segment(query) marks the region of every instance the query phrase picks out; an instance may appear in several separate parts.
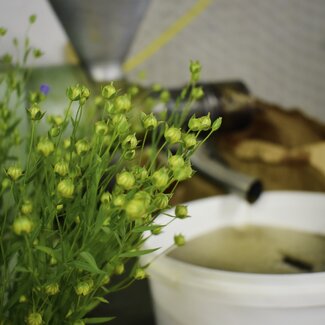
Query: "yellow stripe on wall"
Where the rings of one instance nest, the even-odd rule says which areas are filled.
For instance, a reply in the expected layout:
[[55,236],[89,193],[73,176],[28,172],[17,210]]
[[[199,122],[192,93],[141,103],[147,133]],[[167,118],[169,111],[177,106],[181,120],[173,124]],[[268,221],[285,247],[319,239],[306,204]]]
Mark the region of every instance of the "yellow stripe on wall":
[[212,0],[198,0],[196,4],[192,7],[182,16],[175,22],[164,31],[161,35],[148,45],[141,51],[129,59],[123,64],[123,68],[124,72],[129,72],[134,69],[158,51],[181,31],[187,26],[202,12],[212,3]]

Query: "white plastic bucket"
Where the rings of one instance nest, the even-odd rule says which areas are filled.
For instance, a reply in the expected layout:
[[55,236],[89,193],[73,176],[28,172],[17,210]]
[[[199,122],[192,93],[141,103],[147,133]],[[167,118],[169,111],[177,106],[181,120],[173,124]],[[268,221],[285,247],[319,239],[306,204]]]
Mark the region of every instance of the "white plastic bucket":
[[[188,203],[190,217],[183,220],[176,220],[166,227],[163,233],[157,236],[151,236],[145,244],[146,248],[162,247],[145,258],[145,262],[153,260],[148,270],[150,277],[150,283],[158,325],[254,325],[258,324],[269,325],[285,325],[289,324],[302,325],[325,325],[325,272],[314,273],[274,275],[232,272],[215,270],[188,264],[168,257],[163,252],[172,246],[174,234],[181,233],[189,240],[219,227],[245,223],[260,225],[282,226],[288,228],[319,233],[325,233],[325,194],[317,193],[291,192],[269,192],[263,194],[257,203],[250,206],[245,202],[234,196],[219,196],[195,201]],[[162,223],[170,221],[170,217],[162,216],[158,218],[157,223]]]

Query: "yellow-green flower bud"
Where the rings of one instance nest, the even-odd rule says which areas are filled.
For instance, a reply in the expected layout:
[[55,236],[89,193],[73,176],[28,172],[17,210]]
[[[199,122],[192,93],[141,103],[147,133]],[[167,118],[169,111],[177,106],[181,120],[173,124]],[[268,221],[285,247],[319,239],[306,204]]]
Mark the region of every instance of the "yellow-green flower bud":
[[132,96],[134,96],[138,94],[139,92],[139,88],[136,86],[135,85],[131,86],[128,90],[128,93]]
[[116,88],[114,86],[112,82],[110,84],[105,86],[102,88],[102,92],[101,93],[104,98],[107,99],[111,98],[116,92]]
[[167,208],[169,204],[169,197],[168,195],[163,193],[160,193],[155,196],[154,203],[155,207],[160,210],[163,209]]
[[75,217],[75,222],[77,225],[80,224],[80,216],[79,215]]
[[192,131],[200,131],[201,129],[201,124],[199,119],[194,116],[192,116],[189,121],[188,124],[188,128]]
[[11,183],[11,181],[7,178],[3,179],[3,180],[1,184],[2,190],[5,190],[10,187]]
[[199,80],[201,69],[201,63],[200,65],[199,61],[191,61],[190,66],[191,80],[195,82]]
[[135,149],[137,145],[138,141],[135,135],[134,134],[130,135],[132,134],[126,136],[122,143],[122,147],[125,149]]
[[52,142],[48,139],[47,138],[40,140],[40,141],[37,145],[37,149],[40,153],[46,157],[47,157],[53,152],[55,148],[53,142]]
[[29,108],[27,110],[29,118],[34,121],[37,120],[41,120],[45,113],[43,113],[38,105],[34,104]]
[[191,133],[187,133],[182,135],[182,139],[184,144],[187,149],[191,149],[195,147],[197,144],[197,140],[195,135]]
[[146,130],[150,130],[156,128],[158,124],[158,122],[156,118],[152,113],[149,115],[146,114],[142,112],[141,115],[141,121],[143,126]]
[[97,135],[106,135],[108,132],[108,125],[103,121],[98,121],[97,123],[96,121],[95,127],[95,131]]
[[125,95],[118,96],[115,100],[115,107],[117,111],[118,112],[122,113],[123,112],[128,112],[131,108],[131,103],[130,96],[127,94],[123,94]]
[[154,85],[153,83],[152,89],[154,92],[158,92],[161,91],[162,87],[160,84],[156,83]]
[[89,152],[90,146],[87,140],[83,139],[80,140],[78,140],[75,145],[76,151],[78,155],[81,155],[87,152],[88,150]]
[[45,96],[42,92],[38,91],[34,92],[30,92],[28,98],[29,96],[29,101],[32,103],[39,103],[43,101],[46,97]]
[[21,207],[21,213],[25,215],[27,215],[31,214],[33,210],[33,206],[31,201],[27,200],[26,202],[25,200]]
[[52,120],[55,125],[58,126],[62,125],[64,121],[63,117],[59,115],[55,115],[57,116],[52,116]]
[[123,153],[123,158],[127,160],[131,160],[134,159],[135,155],[136,155],[136,151],[134,150],[128,150],[124,152]]
[[134,274],[134,278],[137,280],[142,280],[146,278],[146,273],[144,269],[139,267],[135,270]]
[[42,315],[40,313],[34,312],[32,313],[30,313],[27,318],[27,324],[30,325],[42,325],[43,323]]
[[61,196],[64,198],[72,198],[73,196],[75,187],[73,183],[70,179],[65,179],[60,181],[57,187],[57,190],[60,196]]
[[165,90],[163,90],[160,95],[160,100],[165,103],[167,103],[170,99],[170,95],[169,91]]
[[111,193],[108,192],[104,192],[101,197],[100,200],[102,204],[106,204],[106,205],[110,203],[112,199],[112,197]]
[[14,166],[10,166],[7,170],[6,172],[7,174],[11,179],[11,180],[16,181],[23,175],[23,172],[21,168]]
[[60,128],[56,127],[52,127],[49,132],[50,137],[57,137],[60,133]]
[[129,131],[130,127],[129,123],[125,115],[121,114],[115,114],[112,119],[112,123],[114,127],[120,135],[125,133]]
[[21,216],[21,217],[16,218],[13,223],[13,231],[16,235],[20,235],[24,233],[27,234],[29,234],[32,230],[33,226],[32,222],[29,218],[25,216]]
[[121,195],[118,195],[114,197],[113,198],[113,204],[117,207],[122,207],[124,206],[126,202],[126,198],[124,194],[119,194]]
[[75,291],[77,295],[81,295],[86,296],[92,291],[93,287],[94,284],[92,279],[88,279],[90,280],[83,281],[78,283],[76,287],[75,286]]
[[138,199],[143,201],[143,204],[147,207],[149,207],[151,202],[151,196],[148,192],[144,191],[139,191],[134,195],[134,199]]
[[69,165],[66,161],[62,160],[59,160],[54,166],[54,172],[63,177],[67,175],[69,172]]
[[172,170],[183,167],[185,163],[183,157],[179,155],[173,155],[168,158],[168,163],[170,167]]
[[7,29],[3,27],[0,27],[0,36],[5,36],[7,32]]
[[124,273],[125,269],[124,264],[122,263],[118,263],[120,264],[117,264],[114,270],[114,273],[118,275],[120,275]]
[[86,86],[82,85],[80,88],[81,96],[82,99],[83,97],[86,101],[88,99],[90,95],[90,91]]
[[75,85],[77,86],[72,86],[68,87],[66,93],[68,98],[72,101],[76,101],[80,100],[81,96],[81,89],[79,85]]
[[155,228],[151,230],[151,232],[153,235],[157,235],[161,234],[162,231],[162,227],[160,226],[159,226],[155,227]]
[[178,246],[184,246],[186,242],[185,237],[181,234],[177,234],[179,235],[175,235],[174,238],[174,243]]
[[200,130],[206,131],[210,129],[211,125],[211,120],[209,115],[205,115],[207,116],[203,116],[199,118],[200,123],[201,125]]
[[59,204],[56,206],[56,210],[59,211],[57,212],[62,211],[63,207],[64,207],[63,204]]
[[135,179],[133,175],[130,172],[124,171],[116,175],[116,183],[120,186],[126,190],[128,190],[132,189],[135,183]]
[[213,123],[212,126],[212,131],[215,131],[219,129],[222,123],[222,117],[217,118]]
[[165,168],[161,168],[153,173],[152,178],[152,182],[155,187],[159,189],[163,189],[168,185],[169,179],[168,170]]
[[135,199],[135,198],[127,202],[125,209],[126,214],[129,219],[133,220],[146,217],[146,213],[147,211],[144,200],[142,199]]
[[182,181],[191,178],[193,171],[190,165],[186,165],[181,168],[176,168],[178,169],[173,170],[173,175],[175,180],[180,181]]
[[25,295],[21,295],[19,298],[19,303],[24,303],[28,301],[27,297]]
[[197,100],[203,97],[204,96],[204,92],[202,88],[203,87],[194,87],[191,91],[191,97],[195,100]]
[[169,143],[172,144],[178,143],[181,139],[181,130],[179,128],[171,127],[166,129],[164,133],[165,140]]
[[100,283],[102,284],[100,285],[107,285],[110,281],[111,280],[109,275],[104,275]]
[[53,266],[57,264],[58,262],[56,258],[52,257],[50,259],[50,265]]
[[177,207],[176,205],[175,212],[175,216],[178,218],[183,219],[187,217],[188,215],[188,211],[187,206],[182,205],[178,205]]
[[54,295],[55,295],[60,292],[59,287],[60,286],[56,283],[52,283],[45,286],[45,293],[51,296]]
[[143,181],[148,178],[148,172],[146,168],[138,166],[136,166],[133,170],[133,174],[135,175],[136,179],[138,179],[142,181]]
[[68,149],[70,147],[71,143],[71,139],[69,138],[65,139],[64,139],[63,143],[63,147],[66,149]]

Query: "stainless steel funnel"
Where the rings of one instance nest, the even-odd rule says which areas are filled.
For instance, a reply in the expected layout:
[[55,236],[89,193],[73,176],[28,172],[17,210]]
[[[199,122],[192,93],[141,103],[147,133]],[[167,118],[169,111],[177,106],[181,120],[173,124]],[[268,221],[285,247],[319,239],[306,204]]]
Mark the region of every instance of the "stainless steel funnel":
[[96,81],[104,81],[120,79],[124,76],[121,67],[131,45],[139,25],[151,0],[49,0],[49,1],[62,24],[70,40],[83,64],[85,65],[91,76]]

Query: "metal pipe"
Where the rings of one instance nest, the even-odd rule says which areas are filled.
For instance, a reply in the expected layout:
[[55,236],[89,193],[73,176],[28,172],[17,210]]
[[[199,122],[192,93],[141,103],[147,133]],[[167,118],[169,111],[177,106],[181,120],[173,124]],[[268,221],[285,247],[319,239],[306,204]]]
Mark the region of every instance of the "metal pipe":
[[230,168],[223,163],[219,160],[212,158],[207,147],[207,144],[203,144],[200,148],[196,150],[196,151],[191,158],[192,165],[199,173],[213,181],[223,187],[227,191],[235,193],[250,203],[254,203],[259,197],[263,189],[261,181],[257,179],[241,173],[234,170]]

